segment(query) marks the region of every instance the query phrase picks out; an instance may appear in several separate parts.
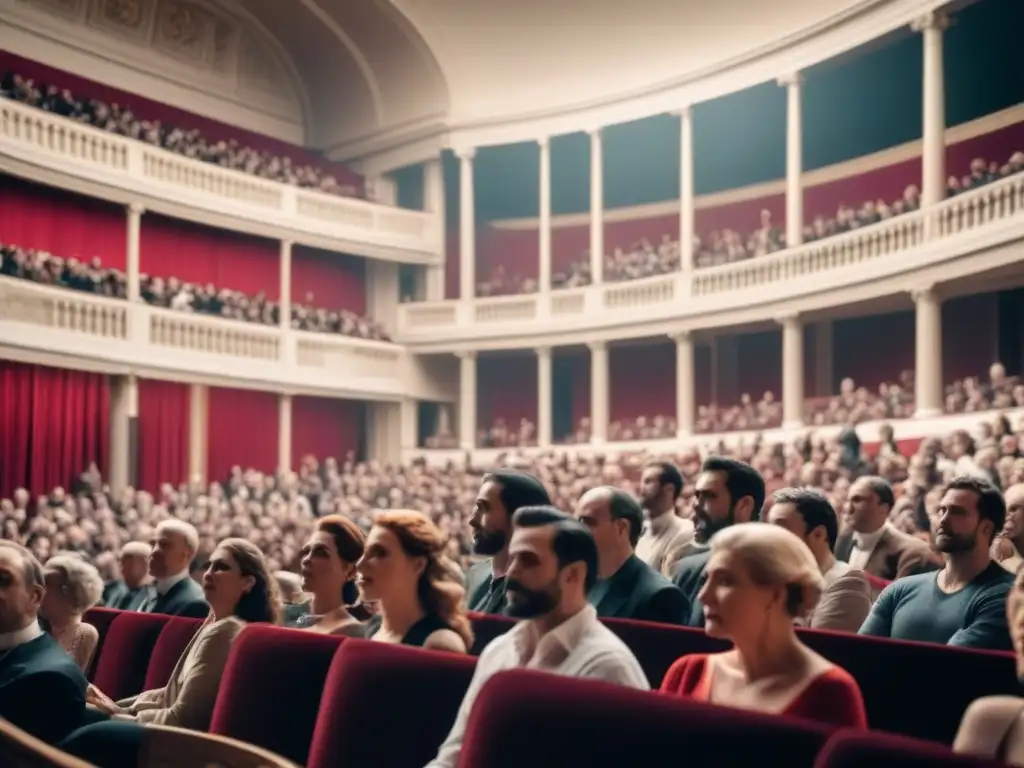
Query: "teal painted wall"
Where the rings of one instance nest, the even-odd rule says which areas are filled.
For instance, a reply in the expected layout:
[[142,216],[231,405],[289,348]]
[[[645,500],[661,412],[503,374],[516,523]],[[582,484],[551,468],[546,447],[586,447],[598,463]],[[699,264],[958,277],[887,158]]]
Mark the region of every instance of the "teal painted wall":
[[[907,30],[889,40],[807,70],[803,96],[804,168],[812,170],[917,139],[921,135],[922,37]],[[772,81],[694,107],[695,184],[699,195],[780,178],[785,172],[786,91]],[[958,12],[944,42],[947,125],[957,125],[1024,101],[1024,61],[1019,33],[1024,27],[1024,0],[982,0]],[[604,130],[604,203],[609,209],[678,198],[679,120],[673,116],[661,115]],[[538,148],[533,143],[480,149],[475,160],[476,213],[479,221],[538,215]],[[589,136],[581,132],[552,139],[552,209],[557,214],[589,211]],[[458,223],[458,161],[447,151],[444,155],[448,224]],[[405,169],[397,173],[400,203],[421,207],[423,194],[405,189],[423,180]]]

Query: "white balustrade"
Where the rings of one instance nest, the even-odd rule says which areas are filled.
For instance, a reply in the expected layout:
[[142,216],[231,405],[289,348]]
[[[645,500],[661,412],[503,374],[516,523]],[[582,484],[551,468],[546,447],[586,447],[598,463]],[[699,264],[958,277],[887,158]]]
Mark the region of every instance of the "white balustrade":
[[78,178],[77,188],[110,186],[136,193],[149,207],[159,210],[159,202],[175,205],[175,215],[180,215],[183,206],[238,220],[237,228],[244,231],[251,222],[281,228],[281,238],[302,240],[303,233],[318,245],[328,245],[335,239],[337,250],[350,251],[361,245],[403,251],[417,260],[440,259],[433,214],[399,208],[299,188],[206,163],[0,97],[0,171],[16,166],[19,173],[31,179],[36,171],[43,182],[52,183],[54,174]]

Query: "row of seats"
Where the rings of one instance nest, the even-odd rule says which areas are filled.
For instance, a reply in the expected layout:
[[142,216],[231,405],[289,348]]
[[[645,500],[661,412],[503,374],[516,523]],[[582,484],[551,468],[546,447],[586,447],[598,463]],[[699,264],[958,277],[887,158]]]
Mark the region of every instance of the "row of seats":
[[[340,764],[402,767],[427,764],[448,731],[473,673],[476,659],[258,625],[248,627],[236,641],[222,680],[210,732],[252,743],[312,768]],[[618,745],[587,745],[588,734],[613,732],[633,758],[616,764],[645,764],[634,755],[674,749],[695,758],[705,744],[710,765],[737,765],[757,754],[760,764],[785,742],[785,766],[811,766],[834,731],[815,725],[724,710],[586,681],[539,676],[520,669],[489,684],[484,690],[501,689],[501,694],[480,695],[466,740],[467,765],[518,765],[550,759],[561,764],[616,765],[611,756]],[[1016,691],[1013,655],[974,651],[801,629],[804,642],[850,672],[860,683],[872,728],[949,744],[967,705],[978,696]],[[96,609],[86,617],[101,630],[101,644],[93,681],[114,698],[165,684],[176,661],[199,625],[197,620]],[[699,630],[611,619],[607,623],[635,652],[653,687],[658,685],[670,664],[681,655],[721,650],[724,646]],[[510,619],[473,615],[477,651],[512,625]],[[374,738],[384,721],[403,730],[393,738]],[[742,717],[744,739],[724,738],[720,744],[709,734],[737,732]],[[722,750],[735,752],[735,764],[722,755]],[[550,749],[553,757],[533,754]],[[593,747],[595,755],[579,756]]]

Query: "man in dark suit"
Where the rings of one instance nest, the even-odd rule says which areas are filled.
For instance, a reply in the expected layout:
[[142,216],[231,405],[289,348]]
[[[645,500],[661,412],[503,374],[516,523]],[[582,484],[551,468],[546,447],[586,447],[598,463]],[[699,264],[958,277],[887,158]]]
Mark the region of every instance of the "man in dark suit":
[[587,596],[600,617],[624,618],[683,625],[689,613],[689,602],[678,588],[635,555],[634,551],[643,528],[643,512],[638,501],[627,493],[610,486],[600,486],[585,493],[577,504],[575,517],[590,529],[597,544],[599,556],[598,579]]
[[198,535],[193,526],[180,520],[172,519],[163,521],[158,525],[149,564],[149,571],[154,580],[149,596],[140,610],[147,612],[201,618],[205,618],[210,610],[202,589],[190,576],[190,566],[198,551]]
[[[729,458],[710,456],[703,462],[695,487],[693,510],[696,543],[706,544],[716,532],[736,523],[758,522],[765,498],[765,483],[760,474],[747,464]],[[690,602],[690,614],[686,623],[694,627],[704,627],[703,605],[696,598],[706,579],[706,567],[710,553],[705,551],[685,557],[680,561],[672,580]]]
[[502,614],[507,606],[505,580],[505,572],[508,566],[508,547],[511,539],[513,515],[520,507],[550,505],[550,498],[542,483],[535,477],[526,473],[503,469],[485,475],[475,502],[470,524],[474,531],[473,546],[475,554],[491,556],[469,568],[464,579],[469,610],[481,613]]
[[104,587],[103,602],[106,607],[123,610],[138,611],[150,596],[150,591],[148,587],[151,546],[145,542],[133,541],[126,544],[121,550],[119,559],[121,579],[110,582]]
[[45,591],[42,566],[28,550],[10,541],[0,541],[0,716],[43,741],[54,744],[82,724],[85,710],[86,679],[77,665],[55,639],[42,631],[38,621],[38,610]]
[[899,531],[888,522],[895,500],[893,489],[882,477],[866,476],[858,479],[851,485],[847,498],[846,530],[836,540],[835,554],[838,559],[877,577],[889,581],[911,575],[940,569],[941,561],[924,541]]

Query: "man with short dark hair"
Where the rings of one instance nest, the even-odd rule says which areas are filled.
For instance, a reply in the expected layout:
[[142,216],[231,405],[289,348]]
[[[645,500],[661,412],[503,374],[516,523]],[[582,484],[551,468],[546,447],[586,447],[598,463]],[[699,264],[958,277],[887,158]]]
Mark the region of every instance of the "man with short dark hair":
[[512,517],[521,507],[547,505],[551,503],[546,489],[536,477],[516,470],[502,469],[485,475],[474,504],[474,509],[469,523],[473,530],[473,549],[475,553],[490,556],[471,567],[465,575],[465,584],[468,609],[479,613],[502,614],[507,604],[505,574],[509,558],[508,549],[512,533]]
[[[693,508],[696,543],[706,544],[716,532],[734,524],[758,521],[765,498],[765,484],[760,474],[748,464],[725,457],[711,456],[704,461],[696,483]],[[706,566],[710,556],[709,550],[682,558],[672,579],[689,601],[691,608],[687,624],[694,627],[704,627],[704,612],[697,596],[706,579]]]
[[599,556],[598,580],[589,593],[588,598],[600,617],[624,618],[675,624],[683,624],[691,609],[684,595],[675,585],[637,557],[634,552],[643,524],[643,513],[638,502],[626,492],[610,486],[600,486],[585,492],[576,506],[576,518],[590,530],[597,545]]
[[888,522],[895,500],[893,489],[885,479],[875,476],[864,476],[854,482],[848,491],[846,517],[849,527],[837,540],[835,551],[836,557],[879,578],[889,581],[913,574],[936,570],[938,566],[925,542],[898,530]]
[[644,529],[636,546],[636,556],[656,571],[670,577],[678,563],[684,556],[700,550],[694,542],[694,527],[692,522],[677,516],[676,505],[683,488],[683,478],[678,468],[669,462],[657,461],[648,463],[643,470],[640,481],[640,500],[646,519]]
[[857,633],[871,609],[872,603],[871,587],[864,572],[836,559],[833,550],[838,532],[838,520],[834,509],[826,497],[813,490],[797,488],[784,488],[774,493],[767,517],[768,522],[788,530],[802,539],[814,555],[825,582],[825,587],[813,612],[806,623],[809,627]]
[[514,529],[508,549],[509,556],[506,573],[509,615],[525,619],[513,629],[492,641],[481,654],[474,675],[449,735],[428,768],[455,768],[472,706],[483,685],[498,671],[525,667],[573,677],[583,677],[643,690],[649,690],[649,683],[632,653],[619,638],[599,621],[595,610],[587,601],[587,593],[598,577],[598,549],[589,530],[570,516],[550,506],[521,508],[513,517]]
[[871,613],[860,630],[861,634],[982,649],[1011,650],[1006,614],[1006,600],[1015,577],[991,559],[990,550],[995,535],[1002,530],[1006,516],[1006,507],[1001,492],[986,481],[971,477],[960,477],[948,484],[938,507],[935,528],[935,547],[944,555],[945,567],[939,572],[913,575],[897,580],[881,593]]
[[0,540],[0,716],[34,736],[50,744],[56,743],[82,724],[85,711],[86,679],[77,665],[60,644],[49,634],[43,632],[38,621],[38,611],[45,592],[42,567],[30,551],[13,542]]

